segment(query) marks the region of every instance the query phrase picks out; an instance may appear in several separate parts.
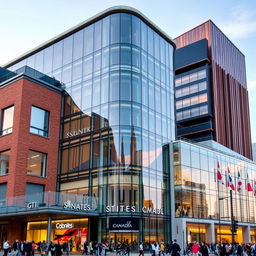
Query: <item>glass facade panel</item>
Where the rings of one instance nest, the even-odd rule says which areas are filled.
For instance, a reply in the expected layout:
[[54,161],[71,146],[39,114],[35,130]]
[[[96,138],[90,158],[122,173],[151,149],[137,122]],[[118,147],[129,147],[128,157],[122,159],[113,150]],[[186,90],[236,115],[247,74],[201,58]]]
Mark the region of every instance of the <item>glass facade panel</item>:
[[[200,219],[212,219],[220,221],[227,221],[230,214],[230,203],[229,192],[230,188],[227,186],[228,174],[229,167],[231,177],[236,188],[232,193],[233,194],[234,216],[240,222],[254,222],[255,217],[254,210],[254,193],[246,190],[246,184],[247,174],[252,187],[255,178],[251,171],[256,169],[255,164],[248,160],[237,158],[233,156],[206,148],[183,142],[176,142],[173,144],[174,156],[174,171],[175,193],[176,217],[188,217]],[[219,170],[223,178],[225,184],[217,181],[217,160],[221,166]],[[240,191],[237,190],[238,174],[238,170],[241,176],[242,186]],[[221,200],[218,198],[224,198]]]

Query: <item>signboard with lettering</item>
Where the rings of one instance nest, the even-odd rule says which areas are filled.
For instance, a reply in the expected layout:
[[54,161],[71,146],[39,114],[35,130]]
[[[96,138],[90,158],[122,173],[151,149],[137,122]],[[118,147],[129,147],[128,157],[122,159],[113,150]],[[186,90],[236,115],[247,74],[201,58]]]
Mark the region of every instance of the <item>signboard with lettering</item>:
[[137,232],[139,229],[139,222],[138,218],[125,218],[119,217],[121,218],[109,218],[109,231],[114,232]]

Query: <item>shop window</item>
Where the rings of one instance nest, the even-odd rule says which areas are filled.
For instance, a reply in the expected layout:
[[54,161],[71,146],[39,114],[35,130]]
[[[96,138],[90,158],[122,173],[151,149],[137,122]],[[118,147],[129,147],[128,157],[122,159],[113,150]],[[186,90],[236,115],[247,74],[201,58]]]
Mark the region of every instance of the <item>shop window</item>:
[[30,132],[31,133],[42,136],[47,137],[48,137],[49,123],[49,112],[43,109],[33,106],[32,105],[31,113]]
[[6,135],[12,133],[13,129],[13,122],[14,110],[14,106],[11,106],[2,110],[2,120],[1,125],[2,123],[0,135]]
[[8,174],[9,170],[9,162],[10,154],[10,150],[8,150],[0,152],[0,176]]
[[27,174],[32,175],[34,175],[44,177],[46,176],[46,168],[47,158],[47,154],[31,150],[30,149],[28,153],[27,168]]

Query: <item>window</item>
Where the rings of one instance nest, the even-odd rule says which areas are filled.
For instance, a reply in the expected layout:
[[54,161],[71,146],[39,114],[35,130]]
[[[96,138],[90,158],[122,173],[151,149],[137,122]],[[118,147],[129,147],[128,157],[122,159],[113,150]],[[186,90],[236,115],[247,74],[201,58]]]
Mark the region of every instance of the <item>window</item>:
[[11,106],[2,110],[2,120],[1,135],[5,135],[11,133],[12,133],[13,129],[13,122],[14,110],[14,106]]
[[42,205],[44,198],[44,185],[28,183],[26,185],[26,202],[34,202],[41,203]]
[[1,207],[5,206],[6,200],[6,192],[7,184],[5,183],[1,183],[0,186],[0,207]]
[[36,134],[41,136],[48,137],[49,121],[49,112],[43,109],[33,106],[32,105],[31,116],[30,129],[30,133]]
[[32,175],[34,175],[44,177],[46,176],[46,169],[47,155],[44,153],[39,152],[31,150],[30,149],[28,153],[27,170],[27,174]]
[[9,162],[10,154],[10,150],[8,150],[0,152],[0,176],[3,175],[4,175],[8,174],[9,170]]

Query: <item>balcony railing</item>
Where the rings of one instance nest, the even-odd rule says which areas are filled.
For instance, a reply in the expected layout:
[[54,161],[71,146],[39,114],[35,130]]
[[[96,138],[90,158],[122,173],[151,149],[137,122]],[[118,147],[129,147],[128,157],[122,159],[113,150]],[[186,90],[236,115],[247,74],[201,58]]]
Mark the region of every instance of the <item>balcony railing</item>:
[[80,194],[76,194],[57,192],[48,191],[48,192],[32,194],[33,195],[11,197],[4,200],[0,200],[0,215],[4,214],[13,213],[17,213],[31,211],[36,211],[49,209],[59,211],[72,211],[79,212],[98,213],[98,198],[94,197],[85,196]]

